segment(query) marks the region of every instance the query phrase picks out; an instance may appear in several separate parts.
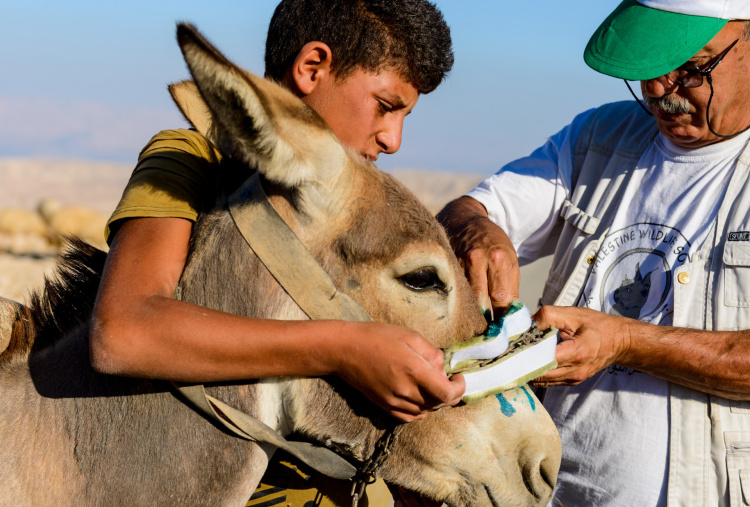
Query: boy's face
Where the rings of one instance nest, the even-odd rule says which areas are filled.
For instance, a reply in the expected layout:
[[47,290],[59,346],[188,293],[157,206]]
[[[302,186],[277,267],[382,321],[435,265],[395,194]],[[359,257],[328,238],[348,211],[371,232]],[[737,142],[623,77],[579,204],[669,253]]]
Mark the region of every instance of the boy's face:
[[395,153],[400,147],[404,117],[409,114],[417,102],[419,94],[416,88],[403,80],[399,74],[391,70],[383,70],[376,74],[358,69],[343,79],[336,79],[333,74],[326,74],[312,92],[301,99],[318,112],[331,128],[340,141],[345,145],[353,148],[368,159],[377,160],[380,153]]

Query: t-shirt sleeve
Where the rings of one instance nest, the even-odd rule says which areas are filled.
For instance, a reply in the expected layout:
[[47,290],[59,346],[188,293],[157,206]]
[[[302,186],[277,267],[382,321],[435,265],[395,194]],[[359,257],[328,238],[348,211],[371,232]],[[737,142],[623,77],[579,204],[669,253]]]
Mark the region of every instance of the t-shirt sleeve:
[[152,138],[141,152],[136,166],[127,184],[120,201],[106,225],[105,236],[109,244],[122,221],[129,218],[162,217],[184,218],[193,221],[197,218],[198,213],[207,197],[206,192],[212,190],[214,178],[221,160],[221,156],[217,149],[202,135],[192,130],[179,129],[162,131]]
[[526,264],[546,255],[553,253],[559,226],[559,214],[564,202],[570,195],[574,143],[592,109],[575,117],[573,122],[548,139],[546,143],[528,156],[511,162],[483,181],[474,189],[466,194],[480,202],[486,208],[489,218],[507,233],[517,252],[520,264]]

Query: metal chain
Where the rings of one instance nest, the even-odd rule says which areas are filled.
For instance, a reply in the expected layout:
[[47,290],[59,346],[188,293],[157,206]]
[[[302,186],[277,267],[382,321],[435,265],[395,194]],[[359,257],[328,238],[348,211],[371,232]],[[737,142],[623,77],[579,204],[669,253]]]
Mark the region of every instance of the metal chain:
[[351,492],[352,500],[352,507],[357,507],[359,501],[364,494],[366,486],[376,481],[376,473],[390,454],[395,444],[398,435],[403,428],[403,424],[398,424],[384,432],[376,443],[372,454],[366,463],[358,471],[354,478]]

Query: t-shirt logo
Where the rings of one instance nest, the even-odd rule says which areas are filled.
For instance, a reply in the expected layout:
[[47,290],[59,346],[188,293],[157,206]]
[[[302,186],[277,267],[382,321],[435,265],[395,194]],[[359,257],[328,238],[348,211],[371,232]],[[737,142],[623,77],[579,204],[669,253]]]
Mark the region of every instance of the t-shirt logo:
[[657,269],[650,271],[644,276],[642,273],[638,262],[635,269],[636,272],[634,278],[627,278],[622,281],[620,286],[614,290],[613,295],[614,303],[608,312],[612,315],[621,316],[636,319],[640,318],[640,314],[648,299],[651,286],[651,276]]
[[690,245],[686,238],[675,228],[665,225],[650,223],[637,223],[630,226],[612,231],[604,240],[594,259],[579,305],[613,315],[637,319],[647,322],[657,323],[670,319],[673,310],[672,279],[674,268],[686,262]]
[[739,231],[735,232],[728,232],[728,241],[750,241],[750,231]]

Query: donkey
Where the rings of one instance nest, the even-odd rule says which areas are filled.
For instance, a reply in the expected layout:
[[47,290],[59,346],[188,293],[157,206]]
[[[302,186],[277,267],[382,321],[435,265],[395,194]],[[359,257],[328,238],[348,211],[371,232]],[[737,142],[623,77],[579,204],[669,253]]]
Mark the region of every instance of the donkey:
[[[88,321],[106,254],[78,242],[59,264],[57,277],[47,281],[44,292],[33,296],[29,308],[12,308],[10,346],[0,356],[0,505],[243,505],[263,475],[274,447],[233,437],[182,402],[166,382],[101,375],[92,370],[88,353]],[[328,273],[338,289],[358,302],[373,319],[414,328],[439,348],[480,333],[487,327],[440,225],[401,184],[352,151],[343,148],[320,117],[289,92],[233,65],[188,25],[178,27],[178,40],[200,95],[192,96],[190,84],[176,88],[175,97],[189,120],[250,174],[257,171],[274,208]],[[377,473],[385,480],[454,506],[543,505],[551,498],[560,458],[559,438],[549,416],[530,391],[521,388],[466,405],[438,410],[424,419],[404,425]],[[283,435],[293,434],[335,450],[352,462],[365,462],[393,420],[363,396],[335,378],[284,378],[205,386],[210,395],[258,419]],[[188,261],[175,297],[204,306],[251,317],[304,320],[306,316],[249,249],[230,216],[225,193],[220,196],[215,209],[202,215],[196,224]]]

